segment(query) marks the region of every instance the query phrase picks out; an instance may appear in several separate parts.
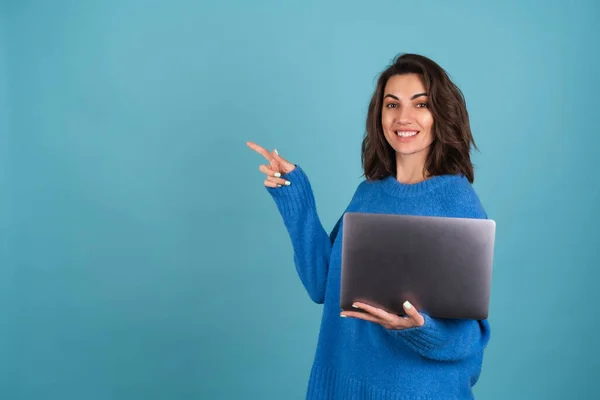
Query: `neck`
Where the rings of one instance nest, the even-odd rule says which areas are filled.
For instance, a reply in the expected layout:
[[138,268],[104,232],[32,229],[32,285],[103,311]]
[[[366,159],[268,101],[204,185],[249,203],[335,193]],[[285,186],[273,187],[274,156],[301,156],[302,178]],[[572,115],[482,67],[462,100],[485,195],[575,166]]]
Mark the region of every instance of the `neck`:
[[420,154],[420,153],[409,155],[404,155],[396,154],[396,178],[399,182],[409,184],[416,183],[424,181],[428,177],[424,168],[425,164],[426,156],[426,152],[420,152],[425,154]]

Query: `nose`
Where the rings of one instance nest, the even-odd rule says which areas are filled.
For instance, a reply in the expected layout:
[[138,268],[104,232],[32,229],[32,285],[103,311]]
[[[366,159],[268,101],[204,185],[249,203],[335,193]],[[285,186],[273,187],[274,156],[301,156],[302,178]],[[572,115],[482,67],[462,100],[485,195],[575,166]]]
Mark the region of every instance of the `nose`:
[[405,124],[409,123],[412,119],[412,111],[409,107],[403,106],[399,106],[396,113],[395,118],[397,123],[401,124]]

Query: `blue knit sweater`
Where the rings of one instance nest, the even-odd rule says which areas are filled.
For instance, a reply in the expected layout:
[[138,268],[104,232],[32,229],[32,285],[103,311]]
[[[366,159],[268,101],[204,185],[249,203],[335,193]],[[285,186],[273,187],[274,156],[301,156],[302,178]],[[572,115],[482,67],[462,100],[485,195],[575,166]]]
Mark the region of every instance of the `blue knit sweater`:
[[[424,314],[425,324],[421,327],[399,330],[390,330],[378,324],[354,318],[340,318],[340,290],[342,218],[328,235],[320,221],[309,181],[303,170],[298,166],[283,177],[292,182],[290,186],[267,189],[274,199],[292,241],[296,268],[302,283],[313,301],[324,306],[318,343],[307,391],[307,399],[436,399],[473,399],[472,387],[478,380],[482,365],[483,352],[491,334],[488,321],[434,319]],[[457,175],[435,176],[417,184],[404,184],[391,177],[376,181],[363,181],[358,187],[346,211],[359,212],[476,218],[488,218],[467,178]]]

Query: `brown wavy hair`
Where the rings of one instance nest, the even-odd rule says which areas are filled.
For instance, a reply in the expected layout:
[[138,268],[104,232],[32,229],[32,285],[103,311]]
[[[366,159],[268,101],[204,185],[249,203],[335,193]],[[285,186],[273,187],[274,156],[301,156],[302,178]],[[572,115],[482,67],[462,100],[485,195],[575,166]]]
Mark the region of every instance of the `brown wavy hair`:
[[381,120],[384,89],[387,82],[392,76],[413,73],[419,75],[423,81],[429,98],[429,109],[433,116],[432,134],[433,138],[424,167],[426,176],[433,176],[447,174],[463,174],[472,184],[474,180],[474,168],[470,158],[470,147],[477,148],[472,135],[465,99],[462,92],[451,80],[445,70],[432,60],[424,56],[415,54],[401,54],[395,58],[392,64],[380,74],[377,84],[369,105],[366,123],[366,131],[362,146],[361,159],[365,177],[369,180],[381,179],[391,175],[396,176],[396,157],[394,149],[389,145],[384,135]]

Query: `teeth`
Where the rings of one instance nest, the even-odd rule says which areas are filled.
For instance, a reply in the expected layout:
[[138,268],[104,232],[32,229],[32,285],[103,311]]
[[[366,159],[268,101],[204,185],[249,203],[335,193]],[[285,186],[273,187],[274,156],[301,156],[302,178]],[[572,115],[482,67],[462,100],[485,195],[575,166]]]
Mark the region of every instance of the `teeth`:
[[398,136],[405,137],[411,137],[416,135],[417,133],[417,131],[396,131],[396,133]]

